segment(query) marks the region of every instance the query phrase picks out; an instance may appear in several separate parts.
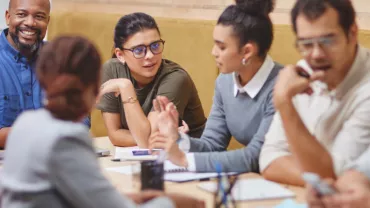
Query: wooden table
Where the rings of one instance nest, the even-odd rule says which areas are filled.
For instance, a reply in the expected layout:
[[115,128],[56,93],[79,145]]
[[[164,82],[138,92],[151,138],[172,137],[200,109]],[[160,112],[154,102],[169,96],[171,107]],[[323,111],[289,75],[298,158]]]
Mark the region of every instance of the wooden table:
[[[204,200],[207,208],[212,208],[213,204],[213,195],[198,188],[197,184],[205,182],[193,181],[194,182],[179,183],[165,182],[165,191],[169,193],[179,193],[188,195],[197,198]],[[119,190],[124,193],[135,192],[139,190],[132,188],[132,179],[130,175],[121,174],[113,172],[108,171],[104,171],[105,175],[112,183]],[[268,208],[277,205],[283,201],[281,200],[267,200],[263,201],[254,201],[242,202],[238,203],[238,207],[262,208]],[[108,157],[103,157],[98,159],[103,169],[110,167],[115,167],[129,165],[133,162],[111,162],[112,155]],[[93,139],[95,146],[100,148],[109,149],[113,155],[114,153],[114,147],[106,136]],[[296,200],[301,203],[305,203],[304,194],[304,190],[303,188],[285,185],[282,185],[294,192],[296,195],[295,201]],[[241,175],[241,178],[261,178],[261,176],[257,174],[251,173]]]

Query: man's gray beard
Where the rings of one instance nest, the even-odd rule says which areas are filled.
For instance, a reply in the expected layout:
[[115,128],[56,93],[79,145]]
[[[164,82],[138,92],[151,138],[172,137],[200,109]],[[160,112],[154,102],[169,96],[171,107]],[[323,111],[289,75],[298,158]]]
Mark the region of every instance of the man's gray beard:
[[10,35],[17,48],[20,52],[24,52],[31,53],[31,54],[37,51],[40,45],[41,40],[40,42],[39,38],[38,37],[34,44],[24,44],[20,42],[18,36],[16,34],[9,32]]

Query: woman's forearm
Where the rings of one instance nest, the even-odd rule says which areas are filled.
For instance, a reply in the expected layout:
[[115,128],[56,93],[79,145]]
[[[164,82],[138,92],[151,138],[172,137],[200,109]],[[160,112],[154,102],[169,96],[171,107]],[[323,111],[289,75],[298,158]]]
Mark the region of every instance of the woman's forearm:
[[136,103],[128,103],[124,104],[125,115],[128,126],[131,134],[133,138],[136,142],[139,147],[142,148],[147,148],[148,146],[148,139],[150,135],[151,131],[151,127],[149,121],[143,112],[142,108],[141,107],[138,102],[134,102]]
[[109,138],[112,144],[115,146],[125,147],[136,146],[137,144],[135,140],[131,134],[129,130],[123,129],[119,129],[109,134]]
[[144,113],[137,98],[133,85],[126,85],[128,86],[121,90],[121,97],[125,114],[126,122],[127,120],[128,127],[133,138],[137,144],[141,148],[148,148],[148,139],[150,135],[151,131],[151,127],[150,123],[148,119]]

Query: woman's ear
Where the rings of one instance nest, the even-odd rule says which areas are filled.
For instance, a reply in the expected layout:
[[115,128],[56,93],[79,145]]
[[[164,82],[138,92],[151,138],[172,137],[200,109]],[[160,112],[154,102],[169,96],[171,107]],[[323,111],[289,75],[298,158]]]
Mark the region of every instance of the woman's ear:
[[250,60],[254,55],[255,57],[255,53],[256,55],[258,51],[257,45],[254,43],[248,43],[244,45],[242,49],[243,56],[245,60]]
[[116,49],[114,51],[117,58],[120,62],[125,63],[125,60],[124,59],[122,50],[118,48],[114,48]]

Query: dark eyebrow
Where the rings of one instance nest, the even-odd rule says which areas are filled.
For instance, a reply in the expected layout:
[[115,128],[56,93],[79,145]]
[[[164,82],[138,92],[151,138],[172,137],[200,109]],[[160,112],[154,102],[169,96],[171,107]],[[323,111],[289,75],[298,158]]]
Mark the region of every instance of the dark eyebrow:
[[[24,9],[18,9],[17,8],[16,13],[19,12],[29,13],[30,12]],[[39,11],[35,14],[40,15],[40,14],[46,16],[47,16],[47,13],[45,12]]]
[[330,34],[323,35],[319,37],[311,38],[299,38],[297,39],[298,41],[303,40],[308,40],[318,38],[330,38],[335,36],[335,34],[333,33],[328,33]]
[[214,40],[215,43],[218,44],[224,44],[224,42],[218,40]]
[[44,12],[38,12],[35,14],[40,15],[49,16]]
[[[130,49],[133,49],[140,46],[148,46],[144,44],[140,44],[135,46],[130,47]],[[155,41],[154,41],[149,44],[150,45],[156,42],[162,41],[162,39],[160,39]]]
[[[327,34],[316,38],[327,38],[333,37],[336,35],[334,33],[331,33]],[[303,40],[315,39],[316,37],[314,38],[299,38],[297,39],[298,41]]]
[[16,9],[15,13],[16,12],[23,12],[28,13],[28,11],[24,9]]

